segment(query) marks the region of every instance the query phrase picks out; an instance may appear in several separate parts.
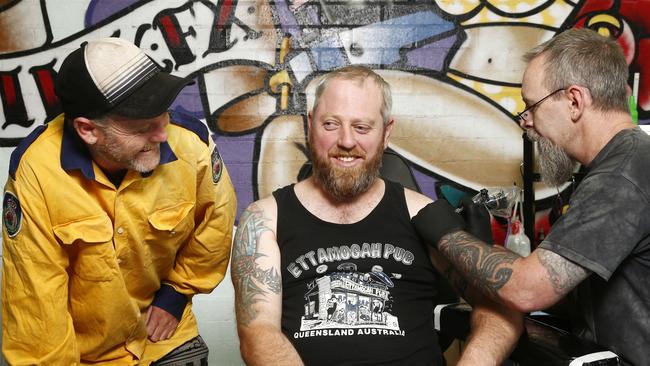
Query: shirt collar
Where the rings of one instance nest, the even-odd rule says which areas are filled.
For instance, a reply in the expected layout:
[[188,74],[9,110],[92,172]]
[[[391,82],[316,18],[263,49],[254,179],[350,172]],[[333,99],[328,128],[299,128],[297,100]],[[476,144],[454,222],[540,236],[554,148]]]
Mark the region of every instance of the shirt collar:
[[[64,126],[61,149],[61,157],[60,162],[63,169],[67,171],[79,169],[85,177],[90,180],[95,180],[95,175],[91,157],[86,146],[69,123],[64,123]],[[177,158],[168,142],[166,141],[160,144],[160,165],[175,161]],[[143,178],[150,176],[152,172],[142,173]]]

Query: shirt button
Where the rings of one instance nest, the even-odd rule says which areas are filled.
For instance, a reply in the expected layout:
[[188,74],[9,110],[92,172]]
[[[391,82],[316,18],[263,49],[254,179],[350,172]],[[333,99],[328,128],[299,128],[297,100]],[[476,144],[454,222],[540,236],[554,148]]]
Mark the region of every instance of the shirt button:
[[121,264],[122,263],[122,259],[121,258],[117,258],[117,260],[116,260],[118,264]]
[[118,227],[120,228],[117,228],[117,233],[121,235],[122,234],[124,233],[124,229],[122,227]]

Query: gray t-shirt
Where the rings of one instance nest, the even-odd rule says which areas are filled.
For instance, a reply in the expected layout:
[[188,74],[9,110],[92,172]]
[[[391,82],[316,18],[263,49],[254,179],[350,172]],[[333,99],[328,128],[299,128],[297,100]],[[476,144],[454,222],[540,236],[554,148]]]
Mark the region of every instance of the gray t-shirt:
[[549,235],[540,247],[554,252],[594,272],[589,278],[581,283],[572,294],[576,302],[575,316],[571,319],[574,333],[581,337],[605,346],[635,365],[650,365],[650,137],[638,128],[621,131],[601,150],[588,168],[588,173],[572,195],[568,211],[554,225]]

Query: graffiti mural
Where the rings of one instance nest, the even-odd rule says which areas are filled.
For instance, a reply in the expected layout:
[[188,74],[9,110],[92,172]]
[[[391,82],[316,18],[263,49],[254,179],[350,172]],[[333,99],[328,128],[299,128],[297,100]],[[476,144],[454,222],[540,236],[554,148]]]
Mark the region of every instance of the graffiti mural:
[[[524,107],[519,95],[524,52],[567,27],[589,27],[617,39],[624,48],[631,72],[630,86],[637,90],[639,123],[650,123],[650,39],[648,34],[650,1],[550,0],[505,1],[473,0],[456,1],[438,0],[425,2],[390,0],[311,1],[307,0],[86,0],[67,2],[50,0],[0,0],[0,155],[6,155],[29,132],[61,112],[52,84],[63,57],[85,40],[111,35],[134,41],[167,71],[194,79],[196,84],[186,87],[171,108],[193,115],[206,123],[216,140],[237,190],[240,212],[252,201],[296,180],[299,172],[308,159],[306,140],[306,115],[318,75],[337,67],[350,64],[366,64],[381,73],[393,87],[396,125],[390,147],[407,158],[422,192],[434,198],[436,182],[450,182],[457,186],[477,190],[483,187],[521,185],[522,132],[511,118]],[[556,190],[537,184],[536,196],[540,201],[557,194]]]

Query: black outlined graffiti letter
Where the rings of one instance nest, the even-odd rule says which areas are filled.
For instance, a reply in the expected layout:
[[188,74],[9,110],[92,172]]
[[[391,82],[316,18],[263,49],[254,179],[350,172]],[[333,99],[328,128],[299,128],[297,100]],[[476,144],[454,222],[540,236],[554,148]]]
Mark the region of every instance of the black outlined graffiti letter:
[[155,18],[153,23],[155,28],[159,28],[176,65],[174,69],[178,70],[179,66],[189,64],[197,58],[189,46],[187,40],[188,36],[196,37],[195,29],[190,25],[187,32],[183,32],[179,21],[176,15],[185,11],[194,12],[189,3],[181,7],[174,9],[168,9],[159,13]]
[[10,71],[0,71],[0,97],[2,100],[5,119],[6,119],[1,128],[4,129],[8,126],[14,124],[24,127],[28,127],[32,125],[34,121],[28,119],[27,113],[23,96],[18,77],[21,68],[20,66]]
[[29,69],[29,73],[33,76],[34,79],[46,112],[46,121],[48,121],[55,117],[63,111],[59,103],[59,101],[54,89],[54,83],[56,76],[56,71],[53,69],[56,62],[56,58],[47,64],[38,66],[34,66]]

